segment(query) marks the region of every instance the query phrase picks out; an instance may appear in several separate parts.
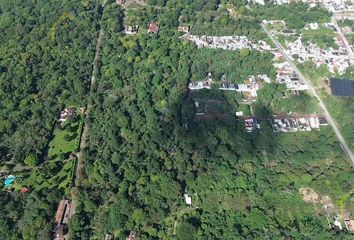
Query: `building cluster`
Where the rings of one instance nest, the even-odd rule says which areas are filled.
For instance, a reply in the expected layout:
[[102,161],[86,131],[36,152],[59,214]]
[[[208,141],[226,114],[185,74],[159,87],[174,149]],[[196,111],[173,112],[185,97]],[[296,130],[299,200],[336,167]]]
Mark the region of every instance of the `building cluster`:
[[[280,5],[289,4],[293,2],[299,2],[308,3],[310,7],[314,7],[318,4],[320,4],[324,6],[328,11],[336,13],[340,12],[353,11],[354,7],[351,1],[347,0],[273,0],[274,5]],[[263,5],[265,4],[265,0],[248,0],[248,2],[253,3],[255,3]]]
[[189,85],[189,89],[192,90],[210,89],[211,89],[212,82],[213,82],[212,78],[212,74],[210,73],[208,73],[207,78],[205,80],[194,82],[190,82]]
[[275,63],[273,64],[276,69],[277,73],[276,78],[276,82],[281,83],[279,84],[284,84],[288,90],[299,91],[307,90],[308,89],[308,85],[300,80],[299,76],[298,75],[290,65],[287,61],[282,63]]
[[[125,25],[124,28],[123,33],[128,35],[135,34],[137,33],[139,29],[139,25]],[[147,27],[147,33],[158,33],[159,29],[159,26],[157,22],[151,21]]]
[[238,84],[237,87],[236,91],[240,92],[242,95],[242,100],[245,102],[254,102],[257,96],[257,93],[258,91],[261,87],[260,83],[256,80],[255,76],[250,76],[247,81],[243,84]]
[[310,131],[313,129],[319,129],[321,124],[327,124],[322,119],[322,123],[318,117],[300,118],[290,118],[292,117],[286,118],[280,118],[274,117],[272,121],[273,128],[274,132],[289,132],[306,131]]
[[[218,84],[219,85],[218,89],[225,91],[233,91],[240,92],[242,95],[243,102],[254,102],[257,95],[258,90],[262,87],[261,82],[263,81],[267,83],[271,83],[271,79],[265,74],[261,75],[253,76],[253,75],[248,78],[244,83],[240,84],[234,84],[227,80],[225,75],[222,76],[220,80],[214,85]],[[208,73],[207,77],[205,80],[194,82],[189,83],[189,89],[192,90],[211,89],[212,85],[214,84],[211,73]]]
[[[289,132],[306,131],[310,131],[314,129],[320,129],[320,126],[324,125],[328,125],[326,119],[322,117],[313,116],[307,117],[295,117],[287,116],[285,117],[274,115],[267,118],[263,117],[262,118],[252,117],[247,117],[243,118],[244,124],[244,128],[246,132],[251,132],[262,129],[258,120],[264,120],[266,119],[271,120],[274,132]],[[237,112],[236,116],[241,116],[244,114],[241,112]]]
[[[311,61],[318,67],[322,65],[326,65],[328,70],[332,73],[337,73],[341,74],[345,73],[348,68],[354,66],[354,60],[350,52],[353,50],[347,48],[345,41],[342,36],[337,36],[334,40],[338,46],[338,50],[331,47],[327,49],[323,49],[319,47],[315,44],[311,42],[304,44],[301,34],[296,40],[292,42],[286,39],[285,40],[285,45],[286,49],[285,52],[300,63]],[[286,29],[281,31],[271,31],[275,34],[289,36],[297,34],[290,29]],[[264,20],[262,24],[266,25],[269,24],[269,26],[282,24],[285,28],[285,21],[270,21]],[[310,23],[304,28],[315,30],[320,28],[319,23]],[[336,27],[331,23],[325,23],[324,27],[332,29],[333,31],[337,31]],[[280,54],[277,50],[272,50],[273,55],[274,53],[275,58],[279,58]]]
[[315,44],[309,42],[307,46],[303,43],[301,35],[298,39],[293,42],[286,40],[286,53],[292,56],[297,56],[297,62],[303,63],[307,61],[311,61],[318,67],[324,64],[326,65],[328,70],[332,73],[336,73],[343,74],[349,67],[354,66],[354,60],[348,52],[344,39],[338,35],[335,39],[338,45],[338,49],[333,49],[332,47],[328,49],[322,49]]
[[216,49],[232,50],[236,50],[245,48],[252,49],[260,51],[270,51],[272,50],[271,46],[264,41],[260,41],[256,42],[250,40],[245,36],[200,36],[196,35],[186,34],[180,38],[186,39],[195,43],[198,48],[203,48],[201,47]]
[[56,224],[54,231],[54,240],[67,240],[68,238],[66,232],[67,234],[67,226],[69,222],[69,219],[71,215],[71,204],[68,200],[64,199],[59,202],[55,218],[55,226]]

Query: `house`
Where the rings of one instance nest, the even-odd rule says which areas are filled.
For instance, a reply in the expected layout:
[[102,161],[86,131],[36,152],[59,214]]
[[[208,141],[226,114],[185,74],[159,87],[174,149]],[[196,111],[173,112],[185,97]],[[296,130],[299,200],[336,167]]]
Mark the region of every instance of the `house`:
[[319,129],[320,127],[320,121],[318,117],[312,117],[304,118],[306,117],[294,118],[290,118],[292,117],[286,118],[279,118],[276,116],[272,119],[273,125],[273,131],[276,132],[289,132],[306,131],[310,131],[313,129]]
[[70,213],[71,207],[71,203],[69,202],[70,201],[65,199],[60,201],[58,207],[55,218],[55,222],[57,225],[68,224]]
[[116,0],[116,2],[118,5],[122,5],[126,3],[126,0]]
[[21,189],[21,193],[28,193],[29,191],[30,190],[26,187],[24,187]]
[[71,213],[71,204],[69,201],[69,200],[64,199],[60,201],[56,212],[55,218],[55,222],[56,226],[54,230],[54,240],[66,240],[68,239],[66,235],[67,229],[67,224],[68,224]]
[[54,233],[54,238],[52,239],[57,240],[67,240],[69,239],[65,237],[65,233],[67,229],[66,230],[66,226],[62,225],[60,225],[56,227]]
[[258,124],[257,120],[254,118],[249,118],[244,120],[244,125],[246,132],[251,132],[255,130],[256,129],[260,129],[260,124]]
[[137,33],[138,29],[139,26],[137,25],[126,25],[125,24],[123,33],[128,34],[133,34]]
[[204,111],[204,103],[199,103],[199,102],[195,100],[195,106],[196,116],[200,116],[205,114]]
[[207,75],[206,80],[202,81],[194,82],[189,83],[189,89],[192,90],[209,89],[211,89],[212,79],[212,73],[209,72]]
[[310,23],[309,26],[311,30],[317,30],[319,28],[319,24],[315,22],[316,23]]
[[244,93],[249,93],[252,98],[257,97],[257,92],[260,88],[260,85],[257,83],[250,83],[246,84],[238,84],[237,87],[236,91]]
[[354,229],[354,220],[350,219],[345,219],[347,220],[344,220],[345,225],[348,231],[352,231],[353,233]]
[[179,26],[178,29],[179,32],[183,32],[188,33],[189,31],[189,26],[185,25],[183,26]]
[[189,83],[189,89],[192,90],[209,89],[211,89],[211,85],[212,81],[211,79],[208,79],[204,81],[201,81]]
[[136,233],[133,231],[131,231],[129,235],[126,239],[127,240],[135,240],[136,238]]
[[295,34],[294,30],[289,29],[286,29],[282,30],[282,33],[287,36],[294,35]]
[[157,23],[155,22],[150,22],[149,26],[148,27],[148,33],[157,33],[159,31],[159,27]]
[[60,116],[59,122],[60,120],[60,122],[64,122],[69,119],[75,117],[76,112],[75,109],[76,108],[65,108],[65,109],[61,111]]
[[297,130],[297,125],[294,119],[279,119],[275,118],[274,120],[273,118],[273,131],[276,132],[296,132]]
[[343,228],[341,223],[338,218],[339,217],[336,217],[334,222],[333,225],[334,229],[338,230],[342,230]]
[[325,117],[319,117],[318,120],[319,118],[319,122],[320,126],[327,126],[328,124],[328,122]]
[[192,199],[188,194],[184,194],[185,201],[187,205],[189,205],[190,208],[192,204]]
[[105,240],[113,240],[113,238],[112,234],[106,233],[105,236]]
[[236,91],[237,90],[237,86],[235,84],[231,83],[221,83],[219,89],[222,90]]
[[238,111],[235,113],[236,117],[242,117],[244,115],[243,112],[244,111]]
[[312,129],[319,129],[320,127],[320,121],[318,117],[311,117],[309,118],[310,126]]

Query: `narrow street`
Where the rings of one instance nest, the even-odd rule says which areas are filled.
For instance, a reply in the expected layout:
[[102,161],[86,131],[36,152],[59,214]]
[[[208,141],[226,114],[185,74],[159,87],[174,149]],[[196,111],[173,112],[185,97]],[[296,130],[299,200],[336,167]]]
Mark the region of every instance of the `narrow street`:
[[279,42],[270,32],[265,26],[261,25],[262,28],[267,34],[272,41],[282,54],[286,61],[288,61],[290,65],[298,75],[301,81],[307,84],[308,85],[310,94],[318,100],[320,108],[321,108],[325,117],[328,122],[332,127],[343,149],[348,156],[349,158],[352,162],[354,165],[354,156],[351,150],[340,132],[335,121],[327,109],[324,103],[317,93],[315,89],[312,85],[310,81],[304,77],[302,73],[300,72],[290,56],[286,54],[285,50],[281,45]]

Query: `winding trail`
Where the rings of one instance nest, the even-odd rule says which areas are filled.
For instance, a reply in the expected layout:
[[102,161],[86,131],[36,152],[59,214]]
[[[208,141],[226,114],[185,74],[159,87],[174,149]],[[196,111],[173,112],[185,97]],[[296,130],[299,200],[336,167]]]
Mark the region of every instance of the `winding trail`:
[[305,83],[306,83],[309,88],[309,90],[310,94],[318,100],[319,105],[322,110],[325,117],[332,127],[344,151],[348,156],[352,163],[354,164],[354,157],[353,153],[349,147],[337,126],[336,122],[327,109],[327,108],[322,100],[317,93],[315,89],[309,80],[305,78],[303,74],[299,71],[296,65],[293,61],[291,57],[286,53],[284,48],[283,48],[279,42],[262,23],[261,25],[262,29],[263,29],[278,49],[282,54],[284,58],[288,61],[290,65],[298,75],[301,81]]

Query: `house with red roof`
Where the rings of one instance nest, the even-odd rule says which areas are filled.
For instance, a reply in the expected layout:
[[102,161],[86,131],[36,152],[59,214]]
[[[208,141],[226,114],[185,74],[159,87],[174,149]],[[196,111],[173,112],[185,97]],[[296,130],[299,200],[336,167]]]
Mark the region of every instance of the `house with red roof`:
[[116,2],[118,5],[122,5],[125,4],[126,0],[116,0]]
[[159,31],[159,27],[157,23],[153,21],[152,23],[151,21],[148,27],[148,33],[157,33]]

